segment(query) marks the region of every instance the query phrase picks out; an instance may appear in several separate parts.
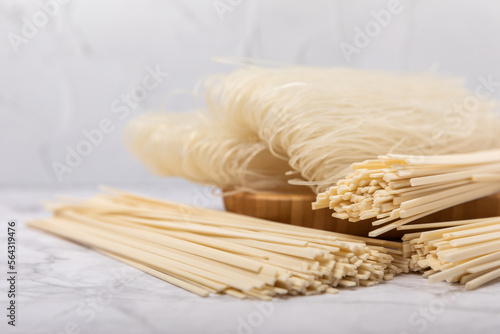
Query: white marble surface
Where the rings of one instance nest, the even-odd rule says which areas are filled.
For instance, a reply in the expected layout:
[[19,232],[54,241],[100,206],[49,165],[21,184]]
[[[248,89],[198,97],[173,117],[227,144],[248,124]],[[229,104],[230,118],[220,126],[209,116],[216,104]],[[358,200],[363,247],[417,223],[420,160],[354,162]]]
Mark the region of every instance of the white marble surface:
[[[401,276],[388,283],[374,287],[340,291],[340,295],[329,295],[280,299],[264,304],[251,301],[242,301],[226,296],[215,296],[203,299],[149,276],[83,247],[24,226],[27,219],[47,215],[38,203],[41,199],[51,199],[56,192],[87,197],[98,190],[94,187],[57,190],[52,189],[6,188],[0,190],[0,216],[3,221],[0,225],[0,252],[5,253],[6,219],[16,219],[18,223],[18,251],[19,269],[18,325],[15,329],[6,325],[5,315],[1,314],[0,333],[93,333],[288,333],[472,333],[497,333],[500,326],[500,284],[493,284],[477,291],[465,292],[462,287],[445,284],[432,285],[418,275]],[[170,181],[167,187],[142,189],[135,187],[127,188],[191,204],[195,202],[217,208],[221,207],[220,199],[213,197],[204,189],[181,181]],[[0,310],[6,313],[5,256],[1,254]],[[78,326],[75,331],[70,326]]]

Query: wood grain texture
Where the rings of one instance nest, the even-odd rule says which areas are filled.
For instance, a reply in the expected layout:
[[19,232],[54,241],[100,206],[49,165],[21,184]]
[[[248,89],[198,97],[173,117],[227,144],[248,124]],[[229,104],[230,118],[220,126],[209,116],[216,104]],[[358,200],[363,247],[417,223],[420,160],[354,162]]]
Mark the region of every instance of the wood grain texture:
[[[374,219],[354,223],[332,217],[332,211],[328,209],[312,210],[310,205],[315,199],[315,194],[309,194],[246,193],[231,194],[224,197],[225,208],[228,211],[284,223],[362,236],[367,236],[370,231],[379,227],[374,227],[370,224]],[[498,194],[465,203],[451,208],[446,209],[413,222],[410,224],[469,219],[496,216],[500,216],[500,194]],[[415,232],[419,230],[405,231],[391,230],[378,238],[399,239],[404,233]]]

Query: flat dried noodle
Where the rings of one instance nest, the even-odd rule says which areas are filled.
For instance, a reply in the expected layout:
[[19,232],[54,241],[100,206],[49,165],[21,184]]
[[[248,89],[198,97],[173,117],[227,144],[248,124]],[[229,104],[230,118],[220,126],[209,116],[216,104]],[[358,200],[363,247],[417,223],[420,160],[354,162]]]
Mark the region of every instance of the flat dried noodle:
[[410,259],[410,267],[412,271],[420,271],[432,283],[445,280],[451,283],[459,283],[465,286],[465,290],[473,290],[500,277],[500,217],[495,217],[468,221],[448,222],[449,228],[431,230],[427,232],[406,234],[403,239],[403,248],[404,256]]
[[47,203],[47,208],[55,213],[53,218],[32,220],[29,225],[90,247],[135,267],[151,275],[203,297],[213,293],[227,294],[239,298],[255,298],[265,300],[284,295],[307,295],[323,293],[337,293],[337,287],[372,286],[393,278],[396,274],[409,271],[408,260],[402,257],[401,243],[358,237],[272,222],[225,212],[194,207],[141,196],[107,188],[108,193],[95,196],[87,200],[67,199],[63,202]]
[[375,237],[397,228],[402,230],[404,225],[431,214],[456,205],[500,192],[500,150],[491,150],[465,154],[449,155],[419,156],[391,154],[351,165],[354,171],[338,181],[336,185],[317,195],[317,200],[313,204],[313,209],[329,208],[334,210],[333,216],[356,223],[368,219],[377,218],[371,225],[376,226],[384,225],[370,232],[369,236]]

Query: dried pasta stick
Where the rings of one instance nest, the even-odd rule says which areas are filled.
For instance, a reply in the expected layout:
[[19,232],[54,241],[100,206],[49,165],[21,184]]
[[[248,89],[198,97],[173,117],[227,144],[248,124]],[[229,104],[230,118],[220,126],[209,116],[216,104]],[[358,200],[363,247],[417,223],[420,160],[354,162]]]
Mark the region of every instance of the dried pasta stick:
[[[410,270],[422,272],[432,283],[444,280],[451,282],[458,282],[465,285],[466,290],[472,290],[490,281],[500,277],[500,233],[496,232],[500,227],[500,217],[493,217],[484,219],[470,220],[461,225],[419,233],[405,234],[403,245],[404,257],[410,261]],[[458,225],[456,221],[450,224]]]
[[201,296],[211,293],[223,293],[240,299],[253,298],[265,300],[284,295],[308,295],[328,292],[335,293],[335,287],[371,286],[393,278],[396,274],[408,271],[409,261],[402,257],[401,243],[352,236],[287,225],[225,212],[193,207],[127,193],[113,189],[107,189],[110,194],[99,195],[87,200],[65,199],[70,202],[47,203],[54,214],[53,218],[31,221],[29,225],[87,246],[116,258],[154,276]]
[[164,281],[177,286],[181,288],[197,295],[201,297],[208,297],[210,293],[208,289],[186,281],[186,279],[181,280],[170,275],[165,274],[159,271],[147,266],[137,262],[129,260],[123,257],[117,256],[106,252],[102,252],[107,255],[131,266],[146,273],[158,278]]
[[334,210],[333,217],[355,222],[375,217],[379,218],[372,223],[373,226],[384,225],[368,234],[374,238],[393,229],[417,229],[418,225],[403,226],[414,220],[456,205],[500,192],[500,179],[496,179],[496,175],[500,175],[500,149],[467,154],[432,156],[416,156],[391,154],[351,165],[353,172],[319,195],[312,205],[313,209],[329,208]]

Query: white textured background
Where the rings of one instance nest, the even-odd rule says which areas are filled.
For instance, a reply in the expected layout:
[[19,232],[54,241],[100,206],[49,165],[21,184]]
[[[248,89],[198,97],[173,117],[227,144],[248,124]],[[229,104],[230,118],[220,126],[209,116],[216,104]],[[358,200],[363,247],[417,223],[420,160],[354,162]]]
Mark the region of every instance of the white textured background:
[[[374,19],[369,12],[387,8],[389,1],[299,1],[191,0],[187,1],[135,0],[68,0],[48,22],[15,50],[8,38],[14,34],[22,36],[23,18],[32,20],[42,4],[50,1],[0,0],[0,186],[58,185],[67,186],[101,183],[116,184],[152,184],[166,181],[151,175],[125,151],[120,139],[121,129],[128,119],[149,109],[164,106],[175,111],[195,106],[194,98],[184,95],[165,101],[165,97],[175,89],[192,89],[199,78],[212,73],[232,70],[231,66],[214,63],[209,58],[216,56],[245,56],[289,63],[332,66],[347,65],[364,68],[419,71],[438,66],[440,72],[463,76],[472,89],[482,75],[500,81],[500,2],[495,0],[483,1],[402,1],[402,13],[392,16],[390,24],[382,28],[379,34],[348,63],[339,48],[341,42],[354,44],[355,28],[364,29],[366,24]],[[103,118],[109,118],[115,127],[71,173],[66,173],[61,183],[51,167],[54,161],[64,162],[67,146],[74,148],[84,138],[82,132],[97,127]],[[112,110],[112,103],[123,94],[130,94],[147,74],[147,69],[158,66],[171,74],[122,120]],[[227,8],[223,14],[215,8]],[[500,98],[500,89],[495,95]]]

